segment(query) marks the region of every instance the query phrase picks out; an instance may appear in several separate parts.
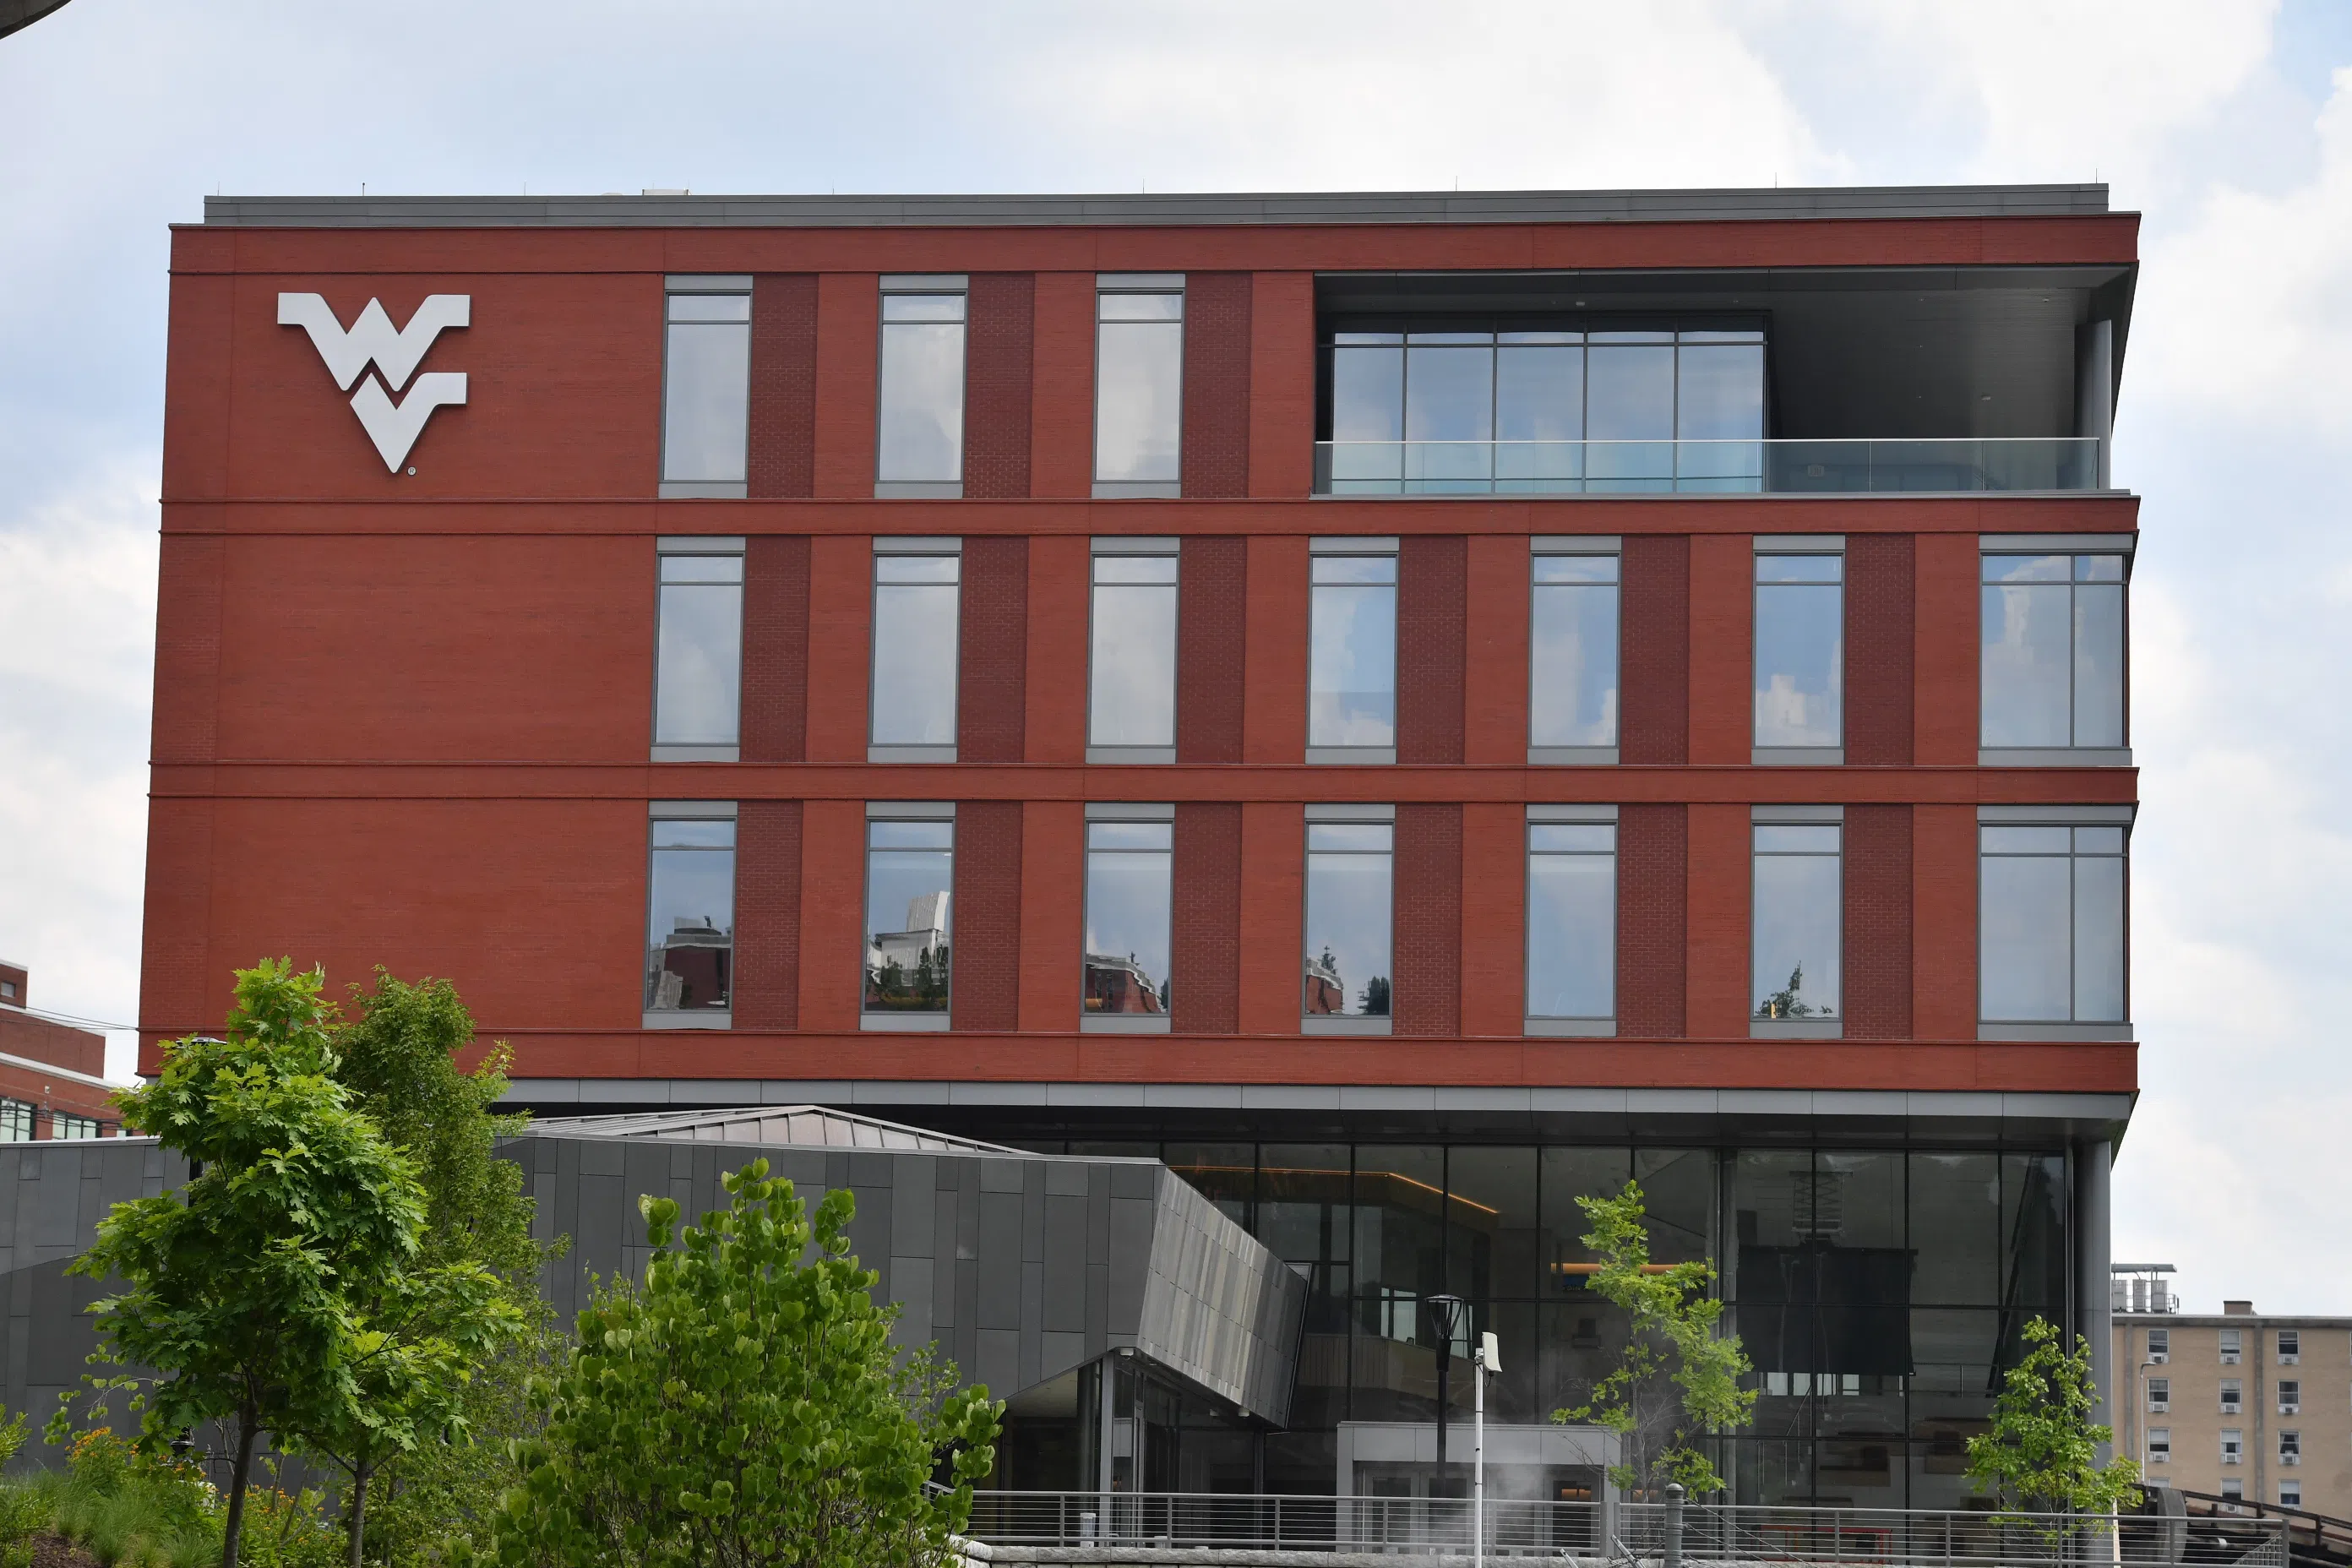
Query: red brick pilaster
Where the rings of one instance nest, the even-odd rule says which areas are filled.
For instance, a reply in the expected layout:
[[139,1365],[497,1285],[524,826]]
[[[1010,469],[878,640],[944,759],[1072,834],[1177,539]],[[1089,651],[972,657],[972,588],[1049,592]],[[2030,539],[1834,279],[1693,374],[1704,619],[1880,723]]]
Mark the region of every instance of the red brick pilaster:
[[1182,494],[1190,498],[1231,498],[1249,493],[1253,276],[1246,273],[1193,273],[1186,279],[1181,471]]
[[748,494],[753,499],[800,499],[814,495],[817,357],[817,278],[808,274],[769,274],[754,278],[747,440]]
[[1018,763],[1024,754],[1029,541],[1024,537],[983,536],[966,539],[962,546],[959,691],[958,761]]
[[1032,402],[1035,277],[1021,274],[973,274],[969,280],[967,344],[964,495],[984,499],[1018,499],[1030,495]]
[[757,535],[747,539],[743,600],[740,756],[744,762],[794,763],[805,761],[809,614],[810,540],[803,536]]
[[951,1026],[957,1030],[1010,1031],[1019,1024],[1020,942],[1023,844],[1023,805],[1016,801],[961,802],[957,810],[950,922],[952,952]]
[[1392,1030],[1400,1036],[1454,1036],[1461,1033],[1463,807],[1452,803],[1411,803],[1397,806],[1393,885]]
[[787,1031],[799,1026],[803,810],[799,801],[758,800],[740,803],[737,830],[736,921],[732,1013],[736,1028]]

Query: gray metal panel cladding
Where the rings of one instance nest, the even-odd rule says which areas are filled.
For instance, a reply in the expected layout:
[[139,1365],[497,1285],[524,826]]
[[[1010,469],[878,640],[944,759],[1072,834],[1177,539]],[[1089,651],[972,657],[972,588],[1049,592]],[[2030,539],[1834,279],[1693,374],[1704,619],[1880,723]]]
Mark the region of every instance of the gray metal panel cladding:
[[[1130,1347],[1168,1373],[1276,1424],[1286,1418],[1306,1288],[1294,1273],[1193,1189],[1155,1163],[1007,1153],[997,1147],[851,1150],[833,1142],[839,1127],[812,1122],[813,1145],[780,1146],[713,1140],[708,1125],[616,1138],[604,1131],[565,1132],[537,1126],[497,1147],[525,1171],[540,1237],[570,1237],[570,1253],[541,1268],[541,1291],[566,1327],[588,1296],[588,1274],[640,1276],[651,1256],[637,1200],[643,1193],[673,1197],[690,1222],[725,1204],[724,1175],[761,1157],[812,1206],[837,1179],[857,1178],[853,1250],[882,1277],[878,1293],[903,1305],[898,1343],[937,1339],[965,1377],[1006,1395],[1116,1348]],[[24,1145],[1,1168],[17,1178],[0,1226],[0,1261],[11,1305],[0,1325],[9,1402],[18,1409],[44,1400],[77,1379],[95,1332],[80,1309],[102,1290],[99,1282],[67,1279],[62,1266],[94,1239],[95,1225],[115,1200],[160,1193],[184,1178],[184,1164],[142,1140]]]

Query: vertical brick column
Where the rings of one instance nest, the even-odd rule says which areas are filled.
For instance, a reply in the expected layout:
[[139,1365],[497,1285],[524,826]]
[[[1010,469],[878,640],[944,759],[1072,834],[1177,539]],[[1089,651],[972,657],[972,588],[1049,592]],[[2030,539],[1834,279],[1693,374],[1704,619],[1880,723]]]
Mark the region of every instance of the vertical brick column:
[[803,806],[799,801],[742,801],[738,807],[733,1019],[737,1028],[786,1030],[797,1028],[800,963]]
[[1688,761],[1689,706],[1690,599],[1689,540],[1687,536],[1632,536],[1623,540],[1621,571],[1620,755],[1626,764],[1681,763]]
[[872,497],[875,481],[878,371],[879,279],[875,273],[827,273],[820,275],[818,288],[814,488],[816,495],[828,498]]
[[1073,679],[1042,679],[1026,687],[1026,724],[1023,751],[1032,763],[1083,763],[1087,742],[1088,643],[1091,553],[1087,537],[1043,534],[1030,539],[1026,663],[1041,671],[1070,671]]
[[747,763],[796,763],[805,760],[809,616],[810,540],[803,536],[756,535],[746,541],[742,637],[740,757]]
[[1695,763],[1747,764],[1752,760],[1754,731],[1753,666],[1754,549],[1751,535],[1701,535],[1689,540],[1690,569],[1689,742],[1686,760]]
[[1240,1028],[1248,1034],[1298,1035],[1302,1012],[1302,969],[1305,827],[1302,805],[1289,802],[1245,802],[1240,806],[1242,831],[1239,963]]
[[1463,837],[1461,907],[1460,1032],[1465,1036],[1514,1037],[1522,1034],[1526,994],[1526,857],[1525,806],[1515,804],[1469,804],[1462,807]]
[[1687,808],[1680,804],[1641,804],[1621,806],[1617,839],[1618,911],[1616,1005],[1619,1037],[1672,1039],[1685,1037],[1687,983],[1686,910],[1688,869]]
[[1464,762],[1467,551],[1462,537],[1409,536],[1400,545],[1397,623],[1398,760],[1403,763],[1457,764]]
[[1306,272],[1256,273],[1252,292],[1249,495],[1260,497],[1305,497],[1311,491],[1316,404],[1316,351],[1313,273]]
[[1916,585],[1914,537],[1906,534],[1863,534],[1848,539],[1845,556],[1845,761],[1849,765],[1908,766],[1913,758]]
[[1463,807],[1451,803],[1410,803],[1398,805],[1395,830],[1391,982],[1392,1031],[1399,1036],[1454,1036],[1461,1033]]
[[800,1026],[810,1030],[852,1032],[858,1030],[866,939],[865,928],[866,826],[863,803],[856,800],[811,800],[803,805],[800,884],[800,981],[795,993]]
[[1226,1034],[1239,1029],[1239,975],[1242,909],[1242,807],[1234,802],[1189,802],[1177,805],[1173,837],[1173,911],[1171,931],[1171,1028],[1181,1034]]
[[1906,1039],[1912,1036],[1913,940],[1912,806],[1898,805],[1848,805],[1844,811],[1843,945],[1844,1037],[1848,1039]]
[[958,734],[958,761],[1005,763],[1024,760],[1029,541],[1024,537],[982,537],[965,539],[962,549]]
[[1181,475],[1182,493],[1189,498],[1233,498],[1249,493],[1251,400],[1253,276],[1246,273],[1212,272],[1187,275],[1185,303]]
[[752,499],[799,499],[814,496],[817,376],[817,278],[807,274],[765,274],[754,277],[747,435],[748,493]]
[[1042,497],[1086,497],[1091,490],[1097,294],[1093,272],[1035,274],[1033,319],[1033,400],[1030,494]]
[[1247,647],[1247,540],[1231,536],[1191,536],[1181,541],[1180,558],[1176,746],[1180,763],[1238,763],[1243,760],[1244,678]]
[[1034,279],[1031,274],[983,273],[970,276],[968,298],[964,496],[982,499],[1018,499],[1030,495]]
[[1939,805],[1912,807],[1913,986],[1912,1026],[1915,1038],[1949,1040],[1974,1040],[1980,1010],[1978,976],[1979,878],[1978,826],[1974,805]]
[[810,542],[810,634],[807,644],[805,758],[814,762],[865,762],[869,732],[867,707],[871,656],[872,542],[870,536],[824,536]]
[[1007,1032],[1018,1026],[1024,806],[1017,801],[961,802],[957,808],[951,914],[952,971],[950,1008],[953,1029]]
[[1083,802],[1056,800],[1023,802],[1023,854],[1020,955],[1020,1030],[1067,1032],[1076,1028],[1082,1011],[1085,872],[1085,828]]
[[1686,1033],[1699,1038],[1746,1038],[1752,1005],[1750,991],[1753,866],[1751,809],[1748,805],[1703,804],[1687,806],[1686,999],[1685,1019]]
[[1466,553],[1464,762],[1520,765],[1526,761],[1528,734],[1530,604],[1529,555],[1527,539],[1518,535],[1479,535],[1465,540]]
[[1298,764],[1304,761],[1307,727],[1310,565],[1307,538],[1294,535],[1253,535],[1246,540],[1247,656],[1243,754],[1246,762]]
[[1981,569],[1979,538],[1972,533],[1917,535],[1915,549],[1916,661],[1915,737],[1912,761],[1918,765],[1975,765],[1980,736],[1980,629]]

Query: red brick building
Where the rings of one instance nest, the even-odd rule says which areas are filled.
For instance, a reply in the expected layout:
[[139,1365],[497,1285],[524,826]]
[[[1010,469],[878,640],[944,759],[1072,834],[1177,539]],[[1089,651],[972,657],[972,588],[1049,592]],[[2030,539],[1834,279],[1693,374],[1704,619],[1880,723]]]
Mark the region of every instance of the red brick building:
[[0,1142],[51,1138],[87,1138],[114,1134],[118,1125],[104,1075],[104,1036],[30,1011],[28,969],[0,959]]
[[[1311,1275],[1319,1295],[1291,1432],[1231,1430],[1176,1398],[1158,1483],[1324,1489],[1338,1424],[1427,1414],[1425,1295],[1450,1289],[1519,1349],[1497,1408],[1524,1420],[1574,1396],[1608,1314],[1583,1294],[1576,1194],[1643,1181],[1662,1246],[1717,1260],[1768,1412],[1730,1458],[1745,1495],[1936,1500],[2025,1315],[2071,1317],[2104,1347],[2106,1166],[2137,1082],[2126,990],[2126,848],[2137,785],[2126,744],[2123,603],[2138,510],[2105,459],[2136,269],[2137,218],[2073,187],[1270,197],[218,199],[174,234],[142,1040],[206,1026],[256,955],[454,978],[536,1106],[855,1105],[1008,1142],[1162,1156]],[[1158,983],[1157,1005],[1087,1005],[1090,952]]]

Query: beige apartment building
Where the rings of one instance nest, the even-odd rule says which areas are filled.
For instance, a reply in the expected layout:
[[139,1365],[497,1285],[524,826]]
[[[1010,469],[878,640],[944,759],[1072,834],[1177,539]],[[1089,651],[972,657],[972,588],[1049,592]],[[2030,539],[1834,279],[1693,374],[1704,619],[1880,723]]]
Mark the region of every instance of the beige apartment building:
[[2227,1300],[2220,1316],[2182,1315],[2153,1269],[2129,1279],[2118,1267],[2112,1327],[2116,1452],[2140,1458],[2147,1479],[2188,1490],[2352,1518],[2352,1318],[2259,1314],[2247,1300]]

